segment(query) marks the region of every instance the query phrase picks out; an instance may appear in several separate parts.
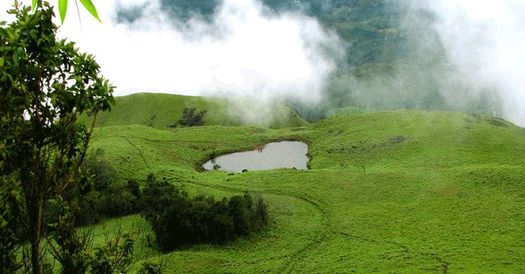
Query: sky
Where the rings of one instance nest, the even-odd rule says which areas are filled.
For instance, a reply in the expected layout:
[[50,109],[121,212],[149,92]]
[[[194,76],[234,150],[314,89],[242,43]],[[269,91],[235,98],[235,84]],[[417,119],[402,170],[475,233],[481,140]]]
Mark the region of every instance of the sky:
[[[123,95],[139,92],[155,92],[226,97],[243,97],[261,101],[270,101],[276,99],[293,99],[312,104],[320,102],[329,76],[335,71],[337,60],[343,57],[342,42],[333,31],[322,27],[315,19],[298,13],[275,14],[265,8],[256,0],[225,0],[211,21],[191,20],[183,27],[173,24],[173,20],[160,7],[159,0],[93,0],[101,16],[102,24],[95,20],[81,7],[79,17],[76,12],[74,2],[70,0],[69,11],[65,22],[60,31],[60,36],[75,41],[82,51],[93,53],[102,68],[102,73],[117,87],[115,95]],[[445,49],[449,61],[475,93],[493,89],[503,101],[503,117],[519,125],[525,126],[525,32],[525,1],[519,0],[480,1],[472,0],[412,0],[417,8],[429,11],[435,15],[437,19],[433,27]],[[139,5],[143,11],[143,17],[131,24],[118,23],[116,19],[117,6],[130,7]],[[5,11],[12,1],[0,1],[0,10]]]
[[[158,92],[190,95],[235,96],[255,98],[259,100],[282,98],[295,98],[312,104],[319,100],[327,78],[335,68],[336,58],[326,58],[327,47],[336,52],[339,42],[336,35],[322,28],[316,20],[296,14],[275,15],[264,9],[259,2],[252,0],[225,0],[212,21],[191,20],[186,27],[175,26],[156,0],[110,1],[93,0],[103,23],[96,21],[82,8],[79,22],[74,2],[70,0],[68,13],[59,36],[75,41],[82,51],[94,54],[102,69],[102,73],[117,87],[115,95],[123,95],[139,92]],[[126,7],[142,5],[145,16],[131,24],[117,23],[116,12],[119,5]],[[5,10],[6,3],[1,3],[0,9]]]

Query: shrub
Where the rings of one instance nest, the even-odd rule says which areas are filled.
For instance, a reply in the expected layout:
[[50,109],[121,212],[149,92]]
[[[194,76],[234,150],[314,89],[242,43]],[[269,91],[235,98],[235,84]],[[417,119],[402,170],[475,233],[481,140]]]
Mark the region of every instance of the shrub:
[[184,108],[182,115],[182,117],[176,124],[169,126],[172,127],[176,127],[180,125],[181,126],[185,127],[200,126],[204,125],[204,118],[207,112],[208,111],[202,110],[204,111],[199,111],[198,112],[196,108]]
[[101,150],[96,150],[86,159],[85,166],[93,179],[93,187],[87,196],[85,205],[82,214],[89,216],[91,220],[97,220],[103,217],[116,217],[134,214],[140,211],[140,199],[141,193],[139,183],[134,180],[128,180],[126,183],[117,181],[116,171],[107,160],[104,159],[104,152]]
[[142,266],[138,272],[138,274],[161,274],[162,272],[163,266],[160,264],[148,262],[144,263],[143,262]]
[[107,217],[116,217],[129,215],[138,212],[139,208],[138,206],[139,202],[139,198],[132,193],[124,186],[118,185],[114,185],[104,190],[100,195],[97,202],[95,199],[96,205],[96,212],[102,216]]
[[[83,188],[75,187],[70,188],[63,194],[63,198],[68,201],[75,197],[82,197],[79,201],[79,209],[76,213],[75,220],[77,226],[93,224],[106,217],[115,217],[128,215],[140,212],[140,202],[141,190],[138,182],[133,180],[125,182],[118,181],[116,171],[104,157],[104,151],[99,149],[88,154],[83,164],[83,168],[88,175],[90,183],[83,186]],[[50,209],[46,217],[49,223],[53,223],[58,215],[56,209],[50,205]]]
[[23,220],[20,213],[22,209],[21,201],[19,192],[20,190],[13,186],[7,185],[2,185],[0,180],[0,259],[0,273],[14,273],[20,266],[17,260],[17,247],[23,238],[23,234],[19,231]]
[[140,186],[138,182],[134,180],[128,180],[126,187],[127,190],[134,196],[138,198],[140,198],[141,194]]
[[156,237],[158,248],[163,251],[170,251],[182,245],[198,243],[216,243],[221,244],[234,239],[239,236],[246,235],[263,228],[267,221],[267,212],[265,203],[261,197],[254,198],[248,193],[234,196],[229,199],[224,198],[218,201],[211,197],[200,195],[192,198],[184,191],[165,181],[158,181],[151,175],[143,191],[142,200],[143,211],[142,215],[150,225]]
[[132,263],[133,258],[134,240],[130,234],[118,232],[116,237],[112,239],[108,239],[105,246],[100,247],[96,247],[90,263],[91,273],[109,274],[114,273],[126,273]]
[[100,149],[91,152],[86,158],[82,166],[86,169],[93,179],[93,187],[95,191],[100,191],[106,188],[110,185],[114,183],[116,179],[116,170],[110,165],[108,161],[104,159],[104,150]]

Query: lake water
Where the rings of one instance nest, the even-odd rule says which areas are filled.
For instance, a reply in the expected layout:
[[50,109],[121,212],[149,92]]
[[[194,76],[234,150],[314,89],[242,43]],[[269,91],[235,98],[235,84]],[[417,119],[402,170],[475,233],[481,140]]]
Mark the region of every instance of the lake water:
[[209,161],[202,166],[206,170],[213,170],[215,166],[216,169],[231,172],[241,172],[245,170],[251,171],[256,170],[267,170],[283,168],[294,168],[302,170],[306,170],[309,159],[307,155],[308,151],[308,147],[304,142],[290,141],[284,141],[266,144],[262,150],[249,151],[245,152],[238,152],[220,156]]

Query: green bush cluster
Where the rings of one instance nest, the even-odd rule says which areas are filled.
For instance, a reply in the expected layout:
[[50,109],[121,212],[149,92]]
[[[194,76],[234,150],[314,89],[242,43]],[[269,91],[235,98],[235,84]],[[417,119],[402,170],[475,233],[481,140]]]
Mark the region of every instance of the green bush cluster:
[[[183,190],[166,181],[157,180],[153,174],[149,175],[142,190],[138,181],[119,182],[116,178],[116,170],[104,159],[103,150],[92,151],[85,161],[84,167],[92,179],[89,189],[80,189],[76,188],[68,190],[64,198],[82,196],[81,203],[75,213],[75,222],[79,225],[85,225],[97,223],[102,219],[139,213],[149,222],[156,237],[158,247],[163,251],[168,251],[182,245],[198,243],[224,243],[242,235],[247,235],[254,231],[262,229],[267,222],[267,207],[261,197],[254,197],[247,193],[219,200],[203,195],[191,197]],[[48,223],[54,223],[55,216],[59,215],[51,209]]]
[[91,191],[87,194],[78,220],[80,224],[91,224],[96,222],[103,218],[116,217],[138,213],[140,210],[140,205],[141,193],[139,183],[133,179],[126,182],[116,180],[116,171],[103,157],[103,151],[97,150],[88,157],[85,162],[85,167],[92,177],[93,181]]
[[213,198],[202,195],[191,198],[185,191],[165,181],[156,180],[154,176],[150,174],[142,195],[142,215],[150,225],[156,237],[158,248],[163,251],[170,251],[182,245],[198,243],[224,243],[240,236],[262,229],[267,222],[267,207],[261,197],[254,197],[247,193],[234,196],[229,199],[224,198],[218,201]]
[[158,263],[146,262],[142,264],[142,265],[138,272],[138,274],[161,274],[163,269],[163,265]]
[[197,111],[197,109],[195,108],[184,108],[182,115],[182,116],[183,117],[174,124],[169,126],[174,128],[178,126],[184,127],[203,126],[205,122],[204,119],[207,112],[206,110],[201,111]]
[[[134,180],[122,181],[117,180],[116,171],[104,158],[103,150],[96,150],[89,154],[84,161],[83,168],[89,178],[90,183],[86,184],[81,187],[77,185],[68,189],[62,196],[63,200],[70,201],[76,199],[78,204],[75,208],[74,221],[76,226],[95,224],[103,219],[129,215],[139,213],[141,209],[140,205],[141,193],[140,186],[138,182]],[[55,223],[59,215],[58,208],[52,204],[48,204],[49,209],[46,215],[46,223],[50,224]]]

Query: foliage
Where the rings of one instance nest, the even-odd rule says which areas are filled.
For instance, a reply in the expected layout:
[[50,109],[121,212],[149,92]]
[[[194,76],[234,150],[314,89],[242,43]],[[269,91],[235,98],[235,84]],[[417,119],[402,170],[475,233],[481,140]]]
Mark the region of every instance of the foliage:
[[114,217],[128,215],[138,213],[140,209],[139,205],[140,197],[140,192],[138,197],[132,191],[127,185],[118,185],[113,185],[105,189],[99,193],[98,199],[94,201],[95,203],[96,212],[101,216],[106,217]]
[[112,238],[106,238],[103,245],[92,248],[93,231],[89,229],[79,229],[75,226],[76,222],[75,219],[77,215],[71,208],[71,202],[61,201],[56,201],[61,211],[59,215],[59,220],[53,225],[54,231],[50,234],[53,240],[50,244],[51,251],[53,258],[59,262],[61,266],[61,273],[125,273],[133,261],[133,251],[135,239],[129,233],[124,233],[118,229]]
[[92,177],[94,190],[100,191],[115,183],[116,179],[116,171],[108,161],[104,159],[104,150],[98,149],[88,154],[83,164],[83,166]]
[[134,245],[134,241],[132,237],[129,233],[121,233],[119,232],[116,237],[107,240],[105,246],[95,248],[94,255],[92,258],[90,269],[91,273],[109,274],[116,273],[126,273],[132,262],[133,257],[132,257]]
[[[94,5],[91,0],[79,0],[86,10],[94,17],[99,21],[101,21],[95,6]],[[67,11],[68,5],[69,0],[57,0],[59,11],[60,16],[62,23],[64,22]],[[42,0],[32,0],[32,9],[40,8],[42,5]],[[77,3],[77,0],[74,1]]]
[[61,268],[62,273],[84,273],[88,270],[89,264],[89,255],[88,251],[91,240],[91,236],[89,231],[83,233],[76,230],[75,213],[73,209],[79,207],[73,207],[74,202],[68,202],[60,199],[53,202],[59,210],[57,214],[58,219],[55,223],[51,225],[54,229],[52,236],[53,240],[50,245],[53,258],[61,264],[62,270]]
[[264,201],[259,197],[255,200],[247,193],[218,201],[213,198],[201,195],[191,198],[185,192],[165,181],[157,181],[154,176],[150,175],[143,193],[143,210],[142,214],[148,222],[156,236],[157,244],[162,251],[169,251],[186,244],[203,243],[224,243],[242,235],[247,235],[254,231],[260,230],[267,222],[267,210]]
[[163,266],[160,264],[150,262],[146,262],[145,264],[144,262],[138,273],[139,274],[161,274],[162,272]]
[[0,47],[0,113],[2,122],[0,128],[0,164],[1,176],[0,186],[8,190],[20,190],[20,199],[24,206],[22,219],[27,220],[23,227],[25,239],[29,240],[31,247],[31,262],[34,273],[40,273],[41,265],[40,242],[45,231],[44,222],[48,201],[59,199],[62,194],[73,185],[87,185],[88,179],[81,173],[81,167],[91,135],[91,128],[77,123],[78,117],[84,113],[91,113],[94,120],[100,111],[108,111],[113,100],[112,95],[113,87],[99,75],[99,67],[91,55],[80,53],[73,44],[56,38],[57,27],[52,23],[53,11],[45,1],[40,8],[31,13],[30,9],[16,5],[14,9],[8,12],[16,16],[16,20],[8,25],[1,24]]
[[1,185],[0,186],[0,273],[14,273],[20,266],[16,258],[17,247],[19,243],[19,227],[21,226],[22,206],[20,202],[20,190],[16,189],[16,185],[11,184],[12,181],[5,180],[5,175],[0,175],[3,177],[0,181]]
[[184,108],[183,112],[182,113],[182,118],[175,124],[170,127],[175,127],[179,125],[185,127],[200,126],[204,125],[204,117],[207,112],[206,110],[201,111],[197,111],[197,109],[195,108]]
[[76,218],[77,225],[84,225],[93,224],[104,218],[108,218],[138,213],[140,210],[140,204],[141,190],[138,182],[131,179],[124,183],[117,179],[117,175],[116,171],[108,161],[104,157],[104,151],[100,150],[96,150],[89,154],[84,162],[83,166],[87,171],[89,176],[93,178],[93,183],[91,188],[84,194],[84,198],[80,204],[80,209]]

